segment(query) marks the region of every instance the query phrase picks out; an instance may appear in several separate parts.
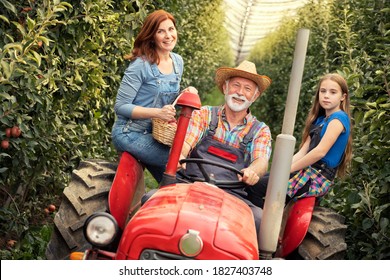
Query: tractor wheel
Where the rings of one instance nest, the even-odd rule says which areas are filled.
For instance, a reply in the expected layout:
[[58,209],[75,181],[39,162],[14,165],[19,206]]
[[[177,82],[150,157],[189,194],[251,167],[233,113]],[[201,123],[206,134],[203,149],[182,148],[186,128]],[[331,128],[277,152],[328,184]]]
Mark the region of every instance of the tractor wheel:
[[69,259],[70,252],[77,251],[84,251],[91,246],[85,239],[83,233],[83,226],[85,221],[92,213],[99,212],[106,212],[108,209],[108,194],[116,172],[117,164],[99,160],[88,160],[80,163],[79,167],[73,171],[71,180],[68,186],[63,190],[63,199],[57,213],[54,218],[54,229],[46,250],[46,258],[50,260],[58,260]]
[[345,242],[345,234],[347,227],[344,223],[345,221],[344,217],[330,209],[322,207],[315,207],[309,228],[305,238],[297,250],[301,258],[308,260],[342,260],[344,257],[346,252],[347,246]]

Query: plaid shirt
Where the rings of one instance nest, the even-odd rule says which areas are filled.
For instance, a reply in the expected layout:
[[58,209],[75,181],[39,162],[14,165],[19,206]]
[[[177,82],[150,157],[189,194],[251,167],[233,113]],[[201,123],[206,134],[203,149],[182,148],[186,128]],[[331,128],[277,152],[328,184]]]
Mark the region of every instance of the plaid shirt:
[[[250,113],[247,114],[244,120],[244,124],[235,127],[231,129],[226,119],[224,106],[220,106],[218,113],[218,126],[215,132],[214,139],[220,142],[229,144],[234,147],[238,148],[244,137],[249,131],[253,123],[257,119]],[[194,110],[188,127],[185,142],[189,144],[192,150],[208,131],[211,120],[211,106],[204,106],[199,110]],[[269,127],[262,122],[258,122],[258,127],[253,137],[254,140],[248,144],[245,156],[250,155],[250,162],[252,162],[258,158],[265,158],[269,160],[272,151],[271,142],[271,133]]]

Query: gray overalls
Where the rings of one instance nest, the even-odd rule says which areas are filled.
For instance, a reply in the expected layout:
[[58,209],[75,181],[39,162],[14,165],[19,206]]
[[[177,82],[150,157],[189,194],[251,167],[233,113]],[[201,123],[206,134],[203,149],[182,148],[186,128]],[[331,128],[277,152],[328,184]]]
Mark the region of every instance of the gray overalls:
[[[314,168],[327,178],[328,180],[332,181],[335,177],[337,170],[337,168],[332,168],[326,165],[326,163],[320,160],[310,166]],[[308,152],[315,148],[320,142],[321,140],[320,134],[324,123],[317,125],[313,124],[311,125],[309,134],[311,138],[311,139]]]
[[[255,132],[256,124],[253,124],[247,135],[244,138],[239,148],[237,148],[221,142],[213,138],[218,125],[218,107],[212,107],[212,117],[209,126],[209,130],[192,151],[190,154],[189,158],[198,158],[212,160],[221,163],[225,163],[240,170],[249,166],[250,162],[250,156],[245,157],[246,150],[246,146],[252,142]],[[247,193],[245,190],[246,185],[243,182],[243,187],[239,189],[223,189],[227,192],[237,197],[245,202],[251,209],[254,215],[257,233],[259,229],[262,215],[262,209],[256,206],[247,199]],[[215,180],[228,180],[237,181],[238,179],[236,173],[223,168],[211,165],[203,164],[203,166],[208,174],[214,174]],[[177,173],[179,178],[182,172],[189,176],[203,178],[203,176],[196,163],[186,163],[186,170],[182,170]]]

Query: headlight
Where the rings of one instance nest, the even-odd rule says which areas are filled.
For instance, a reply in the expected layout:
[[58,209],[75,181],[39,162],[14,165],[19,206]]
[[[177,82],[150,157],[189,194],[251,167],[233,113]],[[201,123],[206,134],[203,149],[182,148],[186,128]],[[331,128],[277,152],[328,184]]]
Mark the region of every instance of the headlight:
[[90,216],[86,221],[84,227],[84,234],[88,242],[95,246],[99,247],[103,247],[108,245],[115,240],[115,238],[119,230],[117,223],[113,216],[104,212],[96,213]]

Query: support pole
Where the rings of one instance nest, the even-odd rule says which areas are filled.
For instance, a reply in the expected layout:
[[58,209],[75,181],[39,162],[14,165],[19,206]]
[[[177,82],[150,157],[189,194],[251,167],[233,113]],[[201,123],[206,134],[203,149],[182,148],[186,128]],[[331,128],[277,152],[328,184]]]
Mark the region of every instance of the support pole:
[[264,207],[263,217],[261,223],[259,235],[259,250],[261,259],[271,259],[277,248],[278,239],[280,231],[289,177],[296,139],[293,135],[300,90],[309,36],[309,29],[299,29],[297,36],[296,43],[288,93],[287,98],[282,130],[282,133],[277,136],[268,185]]

